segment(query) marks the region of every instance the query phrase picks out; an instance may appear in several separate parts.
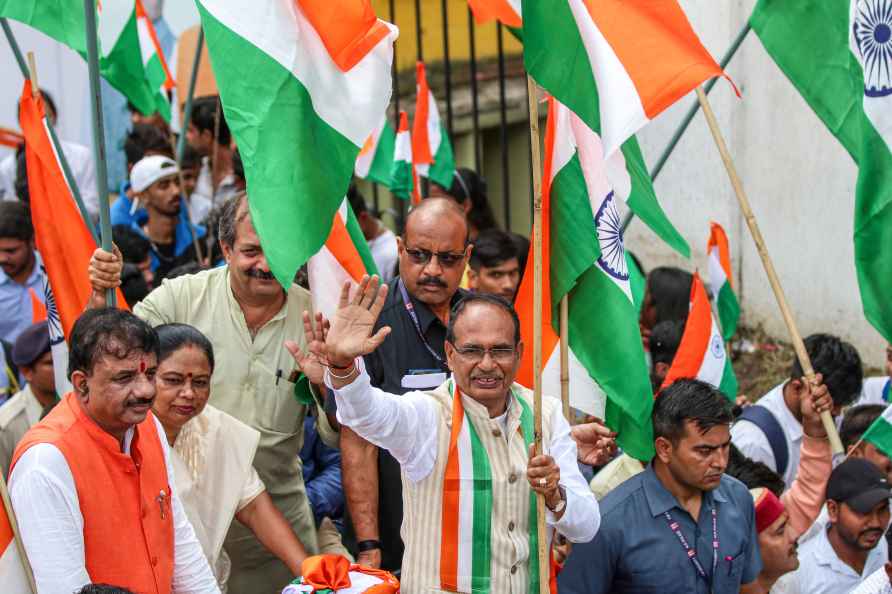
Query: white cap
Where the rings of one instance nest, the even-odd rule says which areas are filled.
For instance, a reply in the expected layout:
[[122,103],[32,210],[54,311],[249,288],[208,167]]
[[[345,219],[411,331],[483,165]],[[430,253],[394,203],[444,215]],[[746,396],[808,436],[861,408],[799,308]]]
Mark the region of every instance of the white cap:
[[165,156],[159,155],[153,155],[144,158],[137,162],[133,167],[130,174],[130,180],[132,188],[135,192],[142,192],[154,183],[159,180],[179,173],[179,169],[175,161]]

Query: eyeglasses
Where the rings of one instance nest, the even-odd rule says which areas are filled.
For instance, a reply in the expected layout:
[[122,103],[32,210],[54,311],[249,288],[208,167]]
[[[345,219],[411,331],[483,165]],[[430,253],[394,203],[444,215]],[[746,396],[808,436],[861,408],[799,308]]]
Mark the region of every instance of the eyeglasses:
[[462,261],[465,255],[464,252],[458,254],[450,252],[433,252],[423,249],[410,248],[406,247],[405,250],[413,264],[423,265],[428,263],[435,255],[441,266],[449,268],[453,267]]
[[516,351],[514,347],[501,347],[485,348],[477,346],[467,346],[465,347],[456,347],[456,352],[463,358],[470,362],[477,363],[482,362],[487,352],[493,360],[499,363],[509,363],[513,361]]

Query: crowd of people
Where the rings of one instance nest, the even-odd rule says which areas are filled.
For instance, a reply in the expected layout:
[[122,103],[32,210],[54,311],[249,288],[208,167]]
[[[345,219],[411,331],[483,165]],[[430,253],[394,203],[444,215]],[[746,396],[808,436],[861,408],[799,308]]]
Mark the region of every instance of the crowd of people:
[[[535,451],[532,393],[515,382],[524,348],[513,303],[526,267],[529,240],[499,228],[487,202],[484,178],[460,167],[450,188],[437,187],[392,230],[353,185],[347,197],[381,275],[343,289],[336,314],[329,320],[313,313],[305,273],[284,291],[270,270],[251,217],[242,164],[215,96],[196,99],[184,157],[177,162],[164,122],[137,117],[122,144],[130,175],[111,207],[115,249],[97,250],[84,274],[94,289],[68,339],[68,393],[59,393],[44,303],[45,279],[30,220],[24,150],[0,164],[0,461],[39,592],[279,593],[321,554],[336,555],[399,578],[403,592],[536,592],[540,574],[538,521],[543,510],[552,587],[564,593],[868,593],[890,591],[889,535],[892,462],[888,454],[860,438],[889,405],[892,347],[888,350],[886,376],[865,378],[858,350],[831,333],[815,333],[804,341],[817,375],[809,380],[797,361],[778,385],[760,397],[732,402],[714,386],[689,378],[662,387],[684,334],[693,276],[679,268],[661,267],[648,271],[639,320],[653,385],[653,459],[639,460],[617,449],[616,434],[599,418],[570,425],[554,397],[543,400],[542,452]],[[95,216],[90,161],[72,145],[71,158],[91,216]],[[821,413],[835,416],[847,455],[833,458]],[[121,288],[130,310],[107,308],[107,289]]]

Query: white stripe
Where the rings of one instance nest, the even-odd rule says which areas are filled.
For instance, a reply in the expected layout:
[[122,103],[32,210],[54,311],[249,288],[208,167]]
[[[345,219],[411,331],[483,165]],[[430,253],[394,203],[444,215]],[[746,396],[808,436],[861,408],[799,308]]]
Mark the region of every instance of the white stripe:
[[725,367],[726,356],[724,343],[715,320],[710,313],[711,329],[711,333],[706,352],[703,355],[703,359],[700,368],[697,373],[697,379],[709,383],[717,388],[720,386]]
[[550,173],[550,180],[553,180],[561,169],[563,169],[576,153],[576,144],[571,130],[570,117],[570,110],[558,102],[556,102],[556,115],[554,124],[555,128],[552,162],[552,169]]
[[377,152],[382,132],[386,124],[386,115],[382,118],[378,127],[370,134],[372,141],[372,145],[366,153],[358,155],[355,165],[355,172],[356,176],[365,179],[369,172],[372,163]]
[[350,586],[344,589],[339,589],[334,592],[337,594],[362,594],[374,586],[383,583],[383,579],[357,571],[349,571],[348,575],[350,582]]
[[[571,349],[569,355],[570,401],[570,406],[583,412],[603,419],[606,408],[606,394],[591,377]],[[543,395],[557,398],[561,395],[560,372],[560,343],[557,343],[547,361],[542,373]]]
[[717,300],[720,290],[728,280],[725,272],[720,262],[718,246],[712,246],[709,251],[708,258],[709,290],[713,300]]
[[[889,85],[889,76],[888,45],[876,43],[872,33],[872,29],[881,24],[888,25],[888,21],[871,23],[867,17],[868,9],[878,10],[881,3],[862,0],[851,0],[850,7],[849,36],[849,48],[862,68],[863,88]],[[864,93],[863,98],[863,109],[868,119],[884,142],[888,150],[892,150],[892,95],[876,96],[872,97]],[[855,36],[855,27],[856,23],[865,32],[861,34],[875,42],[866,46],[875,53],[877,59],[867,66]]]
[[590,62],[599,92],[599,108],[605,154],[610,155],[617,151],[626,140],[649,121],[638,93],[631,78],[621,62],[591,17],[583,0],[568,0]]
[[4,594],[31,594],[30,588],[27,576],[24,569],[14,540],[8,544],[6,549],[0,556],[0,581],[3,585],[2,590]]
[[[457,585],[459,592],[471,592],[472,556],[474,548],[473,535],[473,507],[474,497],[473,480],[474,479],[472,449],[469,426],[470,420],[466,414],[457,440],[459,463],[460,490],[459,495],[458,526]],[[456,389],[454,397],[461,397]]]
[[441,132],[441,121],[436,100],[429,90],[428,99],[429,106],[428,111],[428,118],[427,125],[430,151],[432,156],[435,157],[442,141]]
[[307,264],[308,270],[308,277],[314,310],[316,312],[320,312],[328,319],[332,319],[337,310],[340,292],[340,288],[348,281],[353,280],[327,247],[324,245],[318,252],[310,258]]
[[101,9],[97,9],[97,32],[100,55],[105,58],[114,50],[126,25],[135,12],[135,0],[107,0],[101,3]]
[[391,32],[367,55],[348,72],[342,72],[332,60],[315,30],[299,9],[299,3],[289,0],[199,0],[205,9],[222,24],[269,56],[297,78],[309,93],[316,114],[333,128],[359,147],[378,123],[391,98],[391,66],[393,58],[393,43],[398,35],[398,28],[386,22]]
[[156,54],[154,44],[151,38],[147,23],[145,18],[137,18],[137,25],[142,62],[144,66],[147,66],[152,57]]
[[508,3],[520,19],[522,15],[522,5],[521,0],[508,0]]
[[397,133],[394,152],[394,161],[404,162],[411,164],[412,160],[412,150],[410,133],[407,131]]
[[887,423],[892,424],[892,405],[886,407],[882,414],[882,417]]

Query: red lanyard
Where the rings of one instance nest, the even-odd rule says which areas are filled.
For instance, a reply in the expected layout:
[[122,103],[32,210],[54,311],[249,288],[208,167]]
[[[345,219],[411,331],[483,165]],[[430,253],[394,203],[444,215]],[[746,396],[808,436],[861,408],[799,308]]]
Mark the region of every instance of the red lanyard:
[[401,278],[400,277],[398,284],[405,307],[411,319],[419,337],[426,348],[439,364],[443,365],[443,360],[430,345],[425,337],[413,305]]
[[664,513],[670,529],[674,533],[688,557],[691,561],[695,568],[699,577],[709,584],[711,589],[716,572],[718,560],[719,541],[717,527],[717,512],[715,506],[711,508],[713,537],[712,544],[713,553],[712,574],[712,579],[707,575],[705,570],[697,556],[697,550],[691,547],[681,530],[678,522],[674,521],[668,511]]

